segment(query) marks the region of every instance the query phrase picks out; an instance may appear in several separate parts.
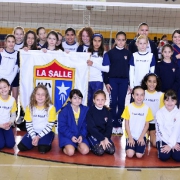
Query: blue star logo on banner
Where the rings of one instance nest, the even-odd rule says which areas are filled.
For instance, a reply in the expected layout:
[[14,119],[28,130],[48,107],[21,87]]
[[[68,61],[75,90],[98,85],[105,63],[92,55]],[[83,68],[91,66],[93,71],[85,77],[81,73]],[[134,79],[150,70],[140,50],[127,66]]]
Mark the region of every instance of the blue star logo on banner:
[[56,80],[55,83],[55,96],[54,98],[55,106],[57,109],[61,109],[64,104],[67,100],[69,96],[70,92],[72,88],[72,81],[58,80]]

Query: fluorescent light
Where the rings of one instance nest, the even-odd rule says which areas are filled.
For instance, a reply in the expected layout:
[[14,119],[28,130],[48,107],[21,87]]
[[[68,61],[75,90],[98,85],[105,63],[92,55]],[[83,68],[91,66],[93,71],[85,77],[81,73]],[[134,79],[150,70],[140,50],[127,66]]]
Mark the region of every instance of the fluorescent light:
[[18,0],[1,0],[1,2],[18,3],[27,3],[44,4],[55,4],[70,5],[74,4],[75,5],[95,6],[111,6],[128,7],[133,7],[156,8],[163,8],[174,9],[178,9],[180,8],[180,4],[168,4],[150,3],[137,3],[119,2],[107,2],[89,1],[75,1],[51,0],[52,1],[46,0]]

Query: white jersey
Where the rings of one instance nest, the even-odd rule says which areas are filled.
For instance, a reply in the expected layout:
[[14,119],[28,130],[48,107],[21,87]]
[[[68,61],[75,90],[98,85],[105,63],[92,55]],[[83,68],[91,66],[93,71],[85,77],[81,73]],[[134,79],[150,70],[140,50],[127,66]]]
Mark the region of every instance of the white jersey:
[[90,65],[89,78],[89,82],[94,81],[103,82],[102,73],[103,72],[109,72],[109,66],[110,64],[109,59],[98,56],[98,53],[96,52],[94,52],[91,56],[90,60],[93,61],[93,65],[91,67]]
[[62,45],[64,49],[64,51],[76,52],[76,51],[78,47],[78,43],[76,41],[75,43],[71,45],[66,42],[62,42]]
[[11,113],[15,113],[17,110],[16,102],[14,98],[12,96],[8,96],[10,97],[6,100],[3,100],[0,96],[0,124],[2,124],[6,123],[10,121],[10,117]]
[[[145,123],[150,121],[154,119],[151,109],[145,104],[140,105],[142,106],[136,106],[135,103],[132,103],[126,106],[122,115],[122,118],[128,121],[129,121],[130,132],[132,136],[135,140],[138,140],[145,126]],[[126,138],[127,136],[127,131],[126,133]]]
[[138,53],[140,52],[134,52],[130,60],[130,75],[129,73],[130,79],[130,86],[132,89],[136,86],[140,85],[142,80],[146,74],[150,72],[154,73],[155,67],[156,62],[154,57],[153,54],[154,53],[149,53],[147,52],[143,54]]
[[155,91],[156,92],[151,93],[146,90],[145,93],[144,103],[150,107],[153,113],[154,119],[153,121],[150,121],[150,123],[155,124],[156,118],[155,116],[157,111],[162,107],[163,107],[164,103],[163,102],[164,93]]
[[23,48],[24,42],[19,43],[21,44],[15,44],[14,50],[19,51],[20,48],[21,50],[22,46]]
[[17,51],[11,52],[12,53],[7,52],[4,48],[3,52],[0,52],[0,78],[5,78],[3,79],[9,80],[7,81],[11,84],[13,81],[18,71],[17,53]]
[[156,141],[162,141],[169,145],[172,148],[177,142],[180,143],[180,110],[175,106],[173,110],[169,112],[164,106],[159,110],[157,111],[156,116]]

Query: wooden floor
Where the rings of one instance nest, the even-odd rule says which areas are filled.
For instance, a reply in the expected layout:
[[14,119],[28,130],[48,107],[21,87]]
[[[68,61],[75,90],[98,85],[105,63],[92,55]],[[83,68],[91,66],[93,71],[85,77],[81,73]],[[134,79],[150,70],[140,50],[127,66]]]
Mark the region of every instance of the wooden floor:
[[[163,162],[159,160],[157,156],[157,152],[156,148],[151,147],[149,142],[147,145],[145,154],[143,158],[142,159],[138,159],[135,157],[131,159],[127,158],[126,159],[125,150],[125,137],[113,136],[112,139],[115,145],[116,149],[116,151],[114,155],[110,155],[106,154],[100,157],[96,156],[90,152],[88,155],[81,155],[80,153],[76,152],[74,156],[70,157],[66,156],[59,147],[58,145],[58,141],[57,134],[52,145],[52,150],[46,154],[42,154],[38,153],[37,148],[34,148],[33,150],[25,152],[19,152],[19,151],[15,145],[14,149],[9,149],[5,148],[0,151],[2,152],[12,154],[19,156],[50,161],[65,163],[84,165],[95,166],[113,167],[130,168],[175,168],[180,167],[180,163],[175,162],[171,159],[166,162]],[[25,132],[18,131],[16,133],[15,131],[16,140],[17,145],[21,139],[24,133]]]

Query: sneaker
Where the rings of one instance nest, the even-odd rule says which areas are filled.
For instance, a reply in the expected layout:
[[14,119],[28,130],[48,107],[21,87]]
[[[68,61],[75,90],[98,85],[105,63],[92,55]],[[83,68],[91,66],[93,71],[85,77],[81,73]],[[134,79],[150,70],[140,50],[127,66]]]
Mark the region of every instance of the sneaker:
[[20,124],[24,121],[24,117],[23,116],[19,116],[18,121],[17,119],[16,124]]
[[116,128],[113,127],[112,131],[112,135],[116,135],[117,133]]
[[122,127],[118,127],[117,129],[116,127],[117,134],[116,135],[122,136],[123,134],[123,132]]

